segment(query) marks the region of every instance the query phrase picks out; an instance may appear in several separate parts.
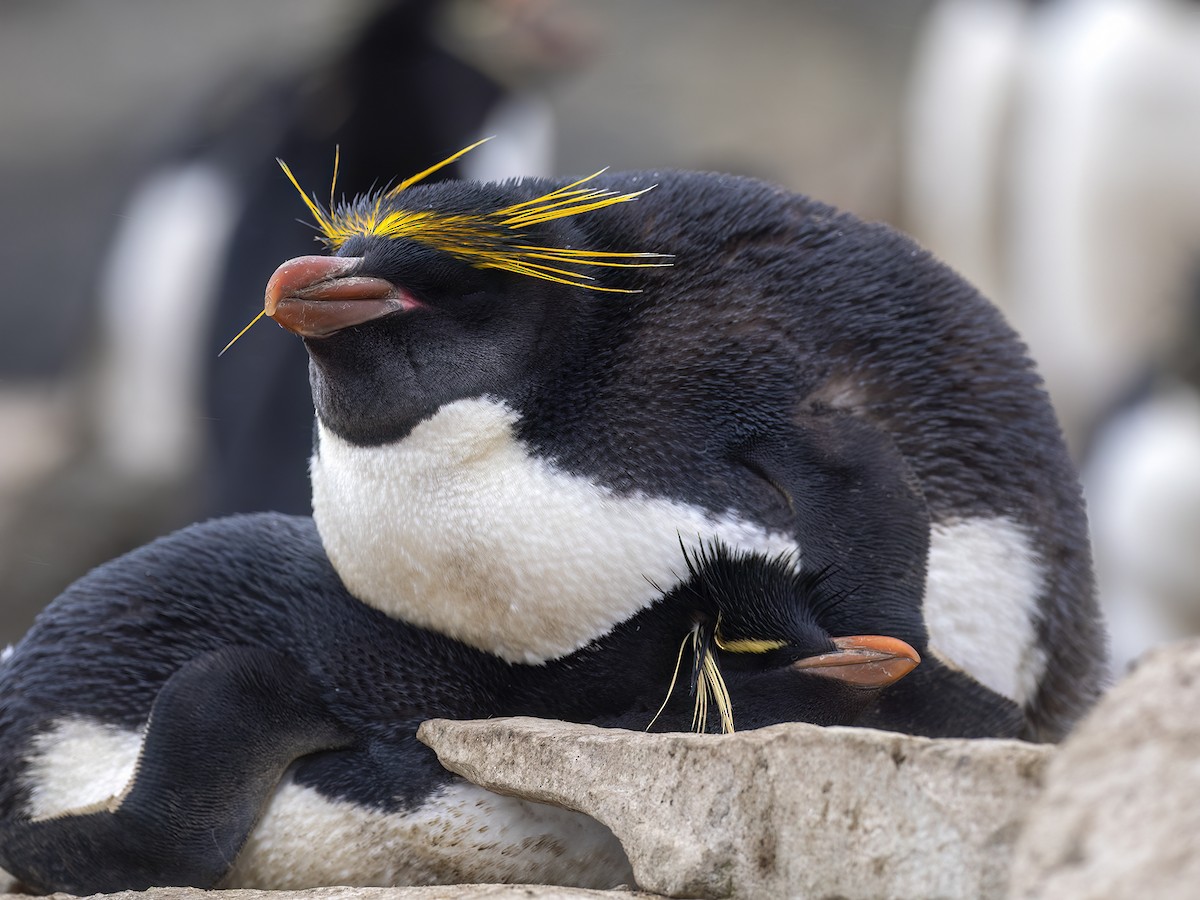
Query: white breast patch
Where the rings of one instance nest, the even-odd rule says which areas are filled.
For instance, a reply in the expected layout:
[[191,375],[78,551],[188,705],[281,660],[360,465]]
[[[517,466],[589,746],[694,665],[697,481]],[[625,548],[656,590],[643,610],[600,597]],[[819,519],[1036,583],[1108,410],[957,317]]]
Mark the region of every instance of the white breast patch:
[[770,554],[799,551],[793,539],[727,514],[717,516],[685,503],[639,495],[622,496],[532,455],[514,434],[517,414],[500,401],[486,398],[454,401],[420,424],[401,443],[359,448],[319,426],[319,451],[312,463],[314,517],[328,556],[349,590],[362,600],[392,616],[445,633],[511,661],[536,663],[574,651],[651,603],[663,591],[675,585],[686,570],[680,539],[690,548],[718,538],[733,546]]
[[1035,551],[1029,535],[1020,525],[1005,517],[966,519],[932,525],[927,578],[923,612],[929,636],[929,649],[945,663],[968,674],[987,687],[1023,706],[1034,697],[1046,663],[1046,653],[1037,640],[1038,601],[1045,589],[1045,565]]

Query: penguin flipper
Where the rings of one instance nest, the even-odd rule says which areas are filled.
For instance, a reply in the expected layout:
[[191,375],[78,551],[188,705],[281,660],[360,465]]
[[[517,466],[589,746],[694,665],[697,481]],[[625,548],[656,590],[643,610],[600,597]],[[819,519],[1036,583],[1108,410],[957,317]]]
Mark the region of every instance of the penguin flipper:
[[824,410],[796,418],[792,424],[748,437],[738,449],[740,460],[786,496],[795,514],[804,565],[828,570],[839,591],[851,593],[834,611],[842,634],[873,633],[903,639],[918,649],[923,660],[910,675],[879,691],[855,721],[857,725],[933,737],[1014,737],[1021,733],[1025,718],[1017,704],[986,687],[966,673],[949,667],[928,651],[928,636],[922,613],[931,520],[920,483],[897,446],[884,430],[848,410]]
[[787,503],[805,569],[826,572],[830,591],[853,598],[839,606],[835,618],[842,634],[882,634],[899,638],[922,650],[926,636],[920,613],[931,520],[920,483],[890,436],[878,426],[848,411],[831,409],[815,411],[743,436],[732,453],[739,462],[775,488]]
[[211,651],[188,662],[168,680],[154,701],[134,776],[126,791],[104,807],[35,820],[11,820],[0,825],[0,844],[4,868],[36,891],[64,891],[79,895],[172,886],[211,887],[228,871],[287,766],[299,757],[319,751],[349,746],[351,739],[327,712],[304,672],[288,658],[271,650],[238,646]]

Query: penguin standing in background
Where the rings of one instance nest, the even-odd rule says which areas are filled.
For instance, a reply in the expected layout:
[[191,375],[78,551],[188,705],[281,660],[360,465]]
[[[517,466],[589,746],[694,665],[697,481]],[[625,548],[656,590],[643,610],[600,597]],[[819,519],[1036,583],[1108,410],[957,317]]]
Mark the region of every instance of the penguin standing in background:
[[[878,698],[869,723],[919,734],[1058,740],[1096,697],[1104,682],[1106,642],[1094,599],[1086,521],[1075,475],[1046,396],[1014,332],[976,291],[902,235],[753,179],[674,172],[606,174],[570,183],[530,179],[495,184],[417,183],[461,153],[398,185],[327,209],[303,195],[332,254],[284,262],[269,281],[263,313],[305,339],[317,419],[312,475],[314,518],[330,560],[352,595],[388,615],[447,635],[512,662],[539,663],[563,657],[611,630],[680,582],[686,553],[704,539],[765,555],[791,553],[802,571],[822,572],[865,628],[906,640],[926,659],[918,672]],[[897,506],[897,484],[918,500]]]
[[0,863],[31,889],[86,894],[171,885],[277,888],[501,881],[610,887],[633,881],[628,859],[609,830],[581,814],[490,793],[446,772],[415,736],[419,722],[431,717],[475,718],[521,714],[646,729],[757,727],[783,721],[849,724],[920,662],[912,647],[889,636],[840,632],[851,616],[824,576],[798,572],[789,559],[737,553],[717,543],[688,554],[682,583],[596,641],[544,666],[515,665],[446,637],[390,618],[349,595],[323,554],[312,519],[264,514],[216,520],[169,536],[91,572],[50,605],[23,641],[0,662]]

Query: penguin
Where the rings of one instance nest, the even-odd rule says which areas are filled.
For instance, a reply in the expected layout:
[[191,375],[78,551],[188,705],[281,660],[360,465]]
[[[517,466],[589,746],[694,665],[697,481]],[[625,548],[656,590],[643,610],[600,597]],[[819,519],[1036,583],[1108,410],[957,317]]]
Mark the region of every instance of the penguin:
[[583,179],[421,183],[467,150],[391,187],[327,207],[300,190],[329,253],[289,259],[269,279],[262,313],[304,340],[316,417],[311,473],[314,516],[327,556],[353,596],[390,616],[439,632],[511,662],[544,663],[573,653],[671,590],[701,538],[768,556],[789,554],[804,571],[822,571],[865,619],[906,618],[904,637],[926,660],[916,674],[880,696],[871,724],[929,736],[1000,736],[1059,740],[1105,686],[1106,634],[1095,602],[1086,518],[1076,475],[1042,384],[1016,333],[975,289],[899,232],[752,178],[672,171],[602,173]]
[[610,887],[633,881],[628,859],[609,830],[581,814],[489,793],[444,770],[415,735],[426,717],[546,716],[610,726],[657,730],[729,730],[797,720],[850,725],[921,662],[913,647],[891,636],[853,633],[853,607],[834,591],[828,573],[799,570],[788,557],[746,553],[712,541],[688,553],[677,586],[594,642],[541,666],[513,662],[387,615],[353,598],[325,556],[312,519],[269,513],[219,519],[184,529],[94,570],[56,599],[0,665],[0,863],[29,889],[87,894],[173,885],[272,888],[503,881]]

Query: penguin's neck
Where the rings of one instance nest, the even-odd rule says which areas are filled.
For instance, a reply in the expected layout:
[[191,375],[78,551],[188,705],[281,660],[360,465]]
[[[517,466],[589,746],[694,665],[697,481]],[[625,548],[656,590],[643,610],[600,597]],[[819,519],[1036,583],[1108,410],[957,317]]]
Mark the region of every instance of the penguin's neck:
[[450,402],[412,429],[403,440],[380,446],[358,446],[339,437],[318,422],[318,447],[311,464],[314,517],[329,559],[352,594],[389,615],[448,635],[513,662],[540,662],[565,655],[609,631],[678,583],[687,570],[682,547],[718,538],[733,546],[769,553],[799,550],[788,536],[771,533],[731,512],[716,514],[686,503],[638,494],[620,494],[585,477],[560,470],[550,459],[534,455],[516,435],[520,416],[502,400],[484,397]]

